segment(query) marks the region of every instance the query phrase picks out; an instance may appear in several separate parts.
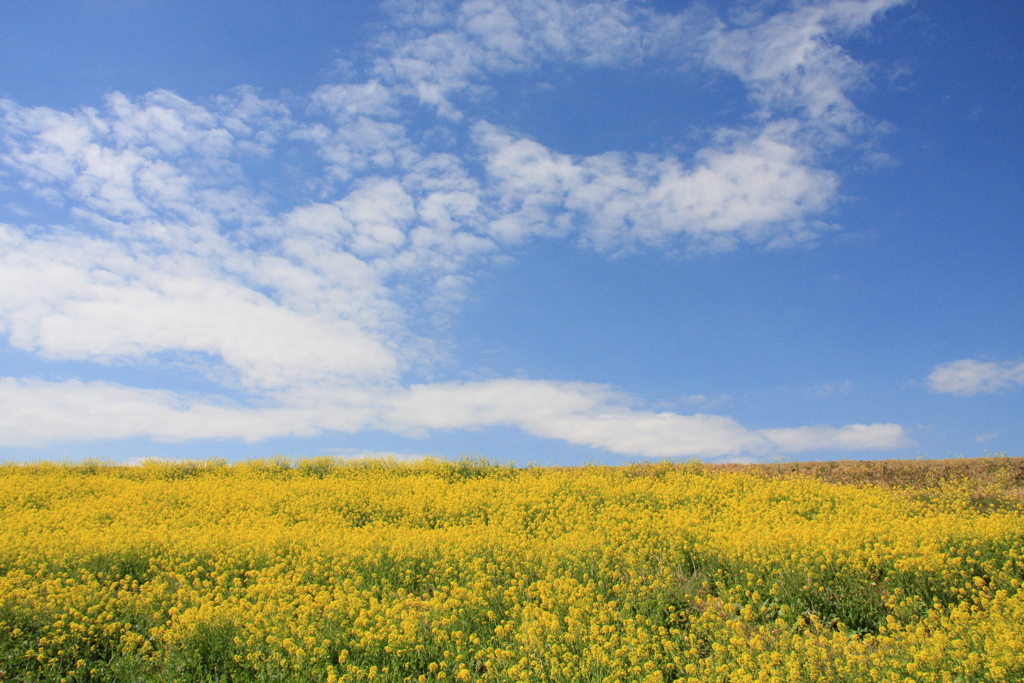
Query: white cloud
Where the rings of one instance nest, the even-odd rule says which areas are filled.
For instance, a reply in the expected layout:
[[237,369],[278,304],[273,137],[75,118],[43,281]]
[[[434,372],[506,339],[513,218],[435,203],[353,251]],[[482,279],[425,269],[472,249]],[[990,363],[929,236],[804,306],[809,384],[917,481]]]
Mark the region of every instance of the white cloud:
[[[5,162],[23,173],[27,187],[38,193],[53,192],[70,205],[74,229],[0,226],[0,285],[6,294],[0,303],[0,323],[12,345],[47,357],[92,360],[133,359],[164,351],[201,352],[218,358],[248,387],[280,388],[304,382],[394,380],[400,367],[430,344],[404,332],[403,315],[384,280],[398,273],[431,274],[442,282],[440,291],[456,296],[450,275],[470,256],[490,250],[488,239],[459,230],[477,205],[472,184],[447,157],[428,156],[411,165],[403,184],[393,178],[367,177],[336,202],[303,204],[277,217],[266,211],[245,177],[242,166],[227,158],[248,152],[222,144],[247,114],[228,110],[217,115],[165,93],[156,93],[135,105],[114,93],[105,112],[86,110],[70,116],[44,109],[26,110],[7,102],[3,133],[10,144]],[[223,187],[211,188],[208,175]],[[247,130],[252,139],[263,131]]]
[[82,382],[75,380],[55,382],[7,377],[0,379],[0,437],[5,446],[37,446],[64,440],[122,439],[137,436],[147,436],[159,441],[176,441],[199,438],[241,437],[253,441],[277,435],[316,433],[308,428],[304,430],[279,412],[255,409],[239,410],[200,401],[191,402],[168,391],[126,387],[104,382]]
[[198,438],[240,438],[250,442],[274,436],[309,435],[324,431],[353,432],[365,429],[383,429],[411,436],[426,436],[431,430],[474,429],[509,425],[543,438],[556,439],[627,455],[651,457],[765,455],[772,452],[790,453],[811,450],[885,450],[913,444],[899,425],[887,424],[803,427],[790,429],[748,430],[731,418],[720,415],[659,413],[629,408],[628,398],[601,385],[508,379],[464,383],[450,382],[378,389],[326,389],[284,398],[280,405],[255,408],[178,395],[167,391],[139,389],[102,382],[61,382],[0,378],[0,446],[34,446],[61,440],[104,439],[146,436],[167,442]]
[[339,378],[395,377],[398,363],[386,340],[352,320],[346,320],[330,310],[327,315],[285,307],[197,257],[185,254],[137,256],[126,246],[114,242],[67,234],[31,238],[9,227],[0,225],[0,320],[12,346],[52,359],[96,360],[133,359],[168,351],[199,352],[217,356],[236,372],[242,384],[268,388]]
[[983,362],[972,359],[964,359],[937,365],[927,377],[929,389],[936,392],[966,396],[982,393],[992,393],[1024,384],[1024,362]]
[[637,4],[619,1],[579,3],[544,0],[469,0],[459,3],[391,2],[390,7],[406,31],[389,34],[380,42],[385,54],[376,62],[376,76],[435,109],[442,118],[459,121],[464,115],[451,100],[454,94],[478,90],[490,75],[532,70],[545,62],[567,62],[593,66],[635,63],[657,50],[668,32],[677,39],[683,36],[679,16],[656,16]]
[[[848,143],[866,124],[845,93],[862,82],[864,70],[829,38],[860,29],[895,2],[842,0],[797,5],[771,17],[748,17],[741,27],[714,20],[705,8],[670,16],[633,2],[470,1],[390,3],[398,28],[380,39],[371,78],[317,88],[301,111],[242,87],[202,105],[161,90],[134,99],[113,92],[103,108],[62,112],[0,100],[0,167],[7,183],[49,205],[46,213],[16,202],[18,223],[0,226],[0,329],[11,346],[44,358],[127,364],[201,355],[232,399],[75,380],[0,378],[0,443],[8,445],[147,436],[160,440],[264,437],[383,429],[405,434],[506,425],[534,434],[630,455],[736,457],[813,449],[897,448],[908,442],[900,426],[881,424],[750,431],[728,416],[647,411],[631,407],[629,398],[600,385],[511,379],[423,384],[440,355],[427,322],[451,316],[472,285],[474,272],[508,245],[539,237],[567,236],[605,253],[684,244],[697,249],[728,249],[742,241],[779,247],[813,239],[816,215],[828,208],[838,191],[838,175],[819,164],[822,153]],[[652,57],[726,71],[745,84],[757,109],[743,126],[719,129],[693,157],[617,152],[574,158],[464,112],[497,75],[533,70],[546,63],[628,68]],[[439,116],[425,126],[423,104]]]
[[831,128],[832,134],[856,131],[864,123],[862,115],[845,93],[866,83],[865,69],[830,39],[834,36],[848,34],[864,29],[880,14],[908,0],[839,0],[831,2],[794,2],[792,8],[749,25],[728,27],[722,22],[704,36],[707,46],[706,63],[736,75],[746,84],[765,117],[780,113],[785,116],[797,116],[815,128]]
[[244,89],[216,101],[217,109],[204,108],[165,91],[155,91],[134,102],[116,92],[107,97],[107,110],[102,113],[88,107],[70,115],[41,107],[30,109],[0,100],[0,114],[4,122],[0,134],[4,149],[0,162],[23,175],[23,185],[50,198],[57,196],[51,190],[58,189],[62,197],[115,221],[150,218],[160,209],[193,224],[193,232],[211,228],[216,221],[245,220],[259,204],[258,198],[244,191],[241,169],[231,158],[265,151],[281,128],[287,125],[287,109],[280,103],[260,100]]
[[483,148],[492,189],[499,196],[500,217],[492,221],[488,231],[502,241],[517,242],[536,234],[559,235],[579,230],[581,240],[604,252],[636,244],[660,246],[679,234],[690,236],[692,243],[719,249],[732,247],[740,238],[763,243],[771,239],[801,241],[809,237],[804,215],[826,209],[838,184],[834,174],[804,164],[804,153],[792,143],[793,121],[781,121],[766,127],[751,139],[735,131],[724,144],[699,150],[690,169],[675,158],[611,153],[577,160],[551,151],[530,140],[520,139],[485,123],[474,128],[477,143]]
[[765,437],[782,452],[796,452],[810,450],[836,449],[841,450],[885,450],[915,445],[900,425],[894,424],[875,423],[870,425],[860,424],[852,424],[837,428],[829,426],[813,426],[793,428],[761,430]]
[[[730,28],[720,21],[698,37],[696,31],[707,18],[703,13],[670,16],[632,10],[622,3],[593,3],[569,6],[554,2],[464,3],[458,17],[470,10],[492,18],[483,32],[459,31],[459,18],[449,19],[455,27],[408,44],[406,50],[423,50],[439,34],[463,59],[435,59],[448,78],[445,88],[434,78],[434,104],[454,116],[458,113],[441,94],[467,87],[493,53],[507,56],[498,69],[524,69],[556,54],[579,61],[624,65],[653,54],[668,54],[668,45],[688,44],[706,66],[735,74],[747,87],[758,110],[747,129],[718,129],[713,144],[698,151],[688,164],[673,156],[605,154],[575,159],[483,122],[474,126],[475,139],[484,151],[490,183],[500,211],[490,223],[489,232],[502,241],[516,242],[537,235],[562,235],[578,231],[583,242],[605,252],[635,245],[659,246],[678,235],[686,235],[693,246],[727,250],[743,239],[781,247],[813,239],[817,230],[808,217],[829,207],[839,186],[836,174],[814,165],[817,155],[844,144],[868,125],[845,92],[864,83],[864,69],[829,38],[863,29],[874,17],[902,0],[802,4],[750,26]],[[591,44],[579,37],[592,29],[602,36]],[[546,29],[524,30],[540,17]],[[490,47],[479,45],[480,34],[495,39]],[[632,30],[617,34],[611,25],[629,25]],[[594,20],[602,15],[612,23]],[[430,79],[420,71],[415,78]]]
[[360,173],[386,171],[412,162],[419,156],[407,136],[406,126],[394,121],[400,114],[394,92],[373,79],[365,83],[328,85],[318,88],[310,97],[310,109],[314,112],[326,112],[331,115],[333,126],[319,122],[298,126],[289,133],[292,138],[311,142],[317,147],[319,155],[329,164],[326,170],[329,178],[335,181],[346,181]]

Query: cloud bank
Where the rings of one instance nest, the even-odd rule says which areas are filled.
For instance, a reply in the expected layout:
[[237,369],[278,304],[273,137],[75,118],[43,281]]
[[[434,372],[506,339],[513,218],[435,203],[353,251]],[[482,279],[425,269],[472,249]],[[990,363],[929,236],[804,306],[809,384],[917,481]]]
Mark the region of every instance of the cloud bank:
[[[0,227],[0,330],[11,347],[41,358],[106,364],[169,363],[203,374],[224,389],[215,395],[187,395],[165,390],[74,379],[0,378],[0,445],[39,445],[54,441],[146,436],[159,440],[268,437],[380,429],[417,436],[437,430],[514,426],[535,435],[630,455],[714,457],[823,449],[891,449],[910,443],[901,426],[889,424],[748,429],[726,416],[650,412],[605,385],[537,380],[427,381],[441,359],[430,322],[457,308],[473,277],[512,245],[535,239],[566,239],[608,255],[638,249],[729,250],[743,243],[779,248],[815,238],[819,214],[835,200],[840,178],[823,163],[829,152],[870,139],[873,127],[847,97],[864,82],[864,69],[833,41],[864,28],[898,0],[799,1],[769,16],[751,10],[733,22],[701,8],[668,15],[628,2],[390,2],[393,28],[376,38],[361,76],[317,88],[303,105],[289,105],[244,87],[200,104],[159,89],[136,99],[112,92],[102,109],[55,110],[0,101],[0,186],[24,218]],[[632,68],[654,58],[727,75],[747,88],[750,111],[742,126],[718,129],[692,157],[613,151],[582,157],[565,154],[474,115],[473,102],[487,95],[492,79],[553,64]],[[438,144],[438,129],[464,142]]]

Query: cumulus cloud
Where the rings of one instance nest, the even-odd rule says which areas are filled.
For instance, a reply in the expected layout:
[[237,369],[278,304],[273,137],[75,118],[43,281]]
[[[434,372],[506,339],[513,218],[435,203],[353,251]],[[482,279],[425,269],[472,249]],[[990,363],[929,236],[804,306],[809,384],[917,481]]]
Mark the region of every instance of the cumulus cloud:
[[[819,449],[888,449],[909,443],[898,424],[750,430],[725,415],[649,412],[602,384],[500,379],[478,382],[424,382],[442,358],[429,323],[451,315],[473,284],[473,274],[510,245],[541,237],[570,239],[602,253],[673,246],[726,251],[742,242],[779,247],[814,239],[817,217],[835,198],[840,178],[821,159],[871,128],[846,94],[864,81],[864,70],[832,40],[863,28],[897,0],[799,1],[772,15],[717,18],[705,7],[670,15],[626,1],[466,0],[465,2],[389,2],[394,28],[380,36],[364,77],[322,86],[298,107],[241,88],[199,104],[160,89],[136,99],[112,92],[104,106],[65,112],[0,100],[0,172],[18,210],[0,229],[0,329],[9,345],[45,359],[123,364],[201,357],[223,387],[222,395],[196,396],[109,383],[15,377],[0,378],[0,445],[145,436],[160,440],[266,437],[380,429],[417,436],[435,430],[512,426],[535,435],[630,455],[727,457]],[[753,109],[743,124],[717,130],[695,155],[605,153],[583,157],[568,155],[472,115],[472,104],[500,75],[539,69],[544,64],[630,68],[652,58],[726,73],[746,86]]]
[[792,144],[793,121],[770,124],[752,136],[730,130],[727,143],[698,151],[689,169],[677,158],[609,153],[577,160],[548,150],[536,142],[515,137],[488,124],[479,124],[473,129],[478,143],[484,151],[491,186],[503,211],[489,226],[491,234],[504,241],[517,242],[534,235],[578,233],[582,242],[604,252],[632,245],[662,245],[675,236],[687,234],[693,243],[726,250],[744,238],[754,242],[788,238],[800,240],[808,229],[802,217],[827,206],[839,184],[832,173],[805,165],[802,151]]
[[992,393],[1024,384],[1024,361],[996,362],[983,362],[972,359],[963,359],[948,363],[937,365],[928,376],[928,389],[937,392],[966,396],[982,393]]

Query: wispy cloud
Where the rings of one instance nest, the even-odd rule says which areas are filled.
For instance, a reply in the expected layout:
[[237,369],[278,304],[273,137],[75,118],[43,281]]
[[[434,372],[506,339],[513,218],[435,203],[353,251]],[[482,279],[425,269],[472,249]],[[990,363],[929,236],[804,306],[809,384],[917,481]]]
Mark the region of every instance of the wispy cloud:
[[846,380],[841,382],[826,382],[807,388],[804,393],[809,397],[819,399],[840,394],[848,394],[854,389],[854,384],[852,380]]
[[[863,28],[895,1],[857,0],[795,4],[780,12],[731,23],[702,9],[669,15],[629,2],[390,2],[395,25],[373,44],[363,76],[319,88],[299,107],[242,88],[200,104],[160,90],[136,99],[113,92],[103,108],[64,112],[0,101],[0,165],[20,210],[16,223],[0,225],[0,328],[11,346],[50,360],[69,359],[103,364],[203,357],[223,392],[202,397],[102,382],[9,377],[0,379],[0,445],[146,436],[159,440],[267,437],[381,429],[409,435],[501,425],[627,455],[712,457],[822,449],[897,448],[909,443],[901,427],[889,424],[749,430],[727,416],[649,412],[602,384],[500,379],[483,382],[427,382],[439,358],[435,314],[458,307],[475,272],[514,244],[540,237],[566,237],[601,252],[674,247],[727,250],[742,242],[780,247],[814,239],[818,215],[835,200],[840,178],[821,161],[829,151],[871,136],[871,125],[846,96],[863,82],[864,70],[832,40]],[[496,75],[530,71],[548,63],[628,68],[652,57],[725,73],[745,84],[754,110],[741,126],[719,129],[695,155],[606,153],[584,157],[567,155],[473,115],[472,105]],[[457,131],[438,144],[437,129]]]
[[714,397],[708,396],[701,394],[693,394],[681,397],[678,401],[682,404],[701,408],[707,410],[727,404],[732,400],[732,396],[725,394]]
[[983,362],[972,359],[963,359],[948,363],[937,365],[927,377],[929,389],[936,392],[967,396],[983,393],[991,393],[1024,385],[1024,361],[996,362]]
[[634,64],[662,51],[666,44],[692,33],[690,14],[659,15],[638,4],[620,1],[566,2],[547,0],[469,0],[465,2],[422,2],[414,0],[386,2],[399,28],[383,35],[378,43],[382,53],[373,66],[376,76],[431,107],[444,119],[460,121],[465,115],[452,100],[459,95],[474,94],[495,75],[533,70],[545,63],[569,63],[586,66],[607,66]]

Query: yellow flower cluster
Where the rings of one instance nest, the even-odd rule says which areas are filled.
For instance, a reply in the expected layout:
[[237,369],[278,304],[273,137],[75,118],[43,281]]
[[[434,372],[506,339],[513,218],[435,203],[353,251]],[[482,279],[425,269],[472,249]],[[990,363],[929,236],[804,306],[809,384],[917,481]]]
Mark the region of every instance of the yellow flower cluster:
[[941,683],[1024,680],[1024,514],[1016,503],[975,505],[968,488],[954,483],[918,492],[837,485],[805,477],[767,479],[740,472],[716,472],[696,464],[566,468],[516,468],[479,461],[398,463],[386,460],[349,463],[319,460],[172,464],[0,466],[0,681],[666,681],[738,683],[831,682]]

